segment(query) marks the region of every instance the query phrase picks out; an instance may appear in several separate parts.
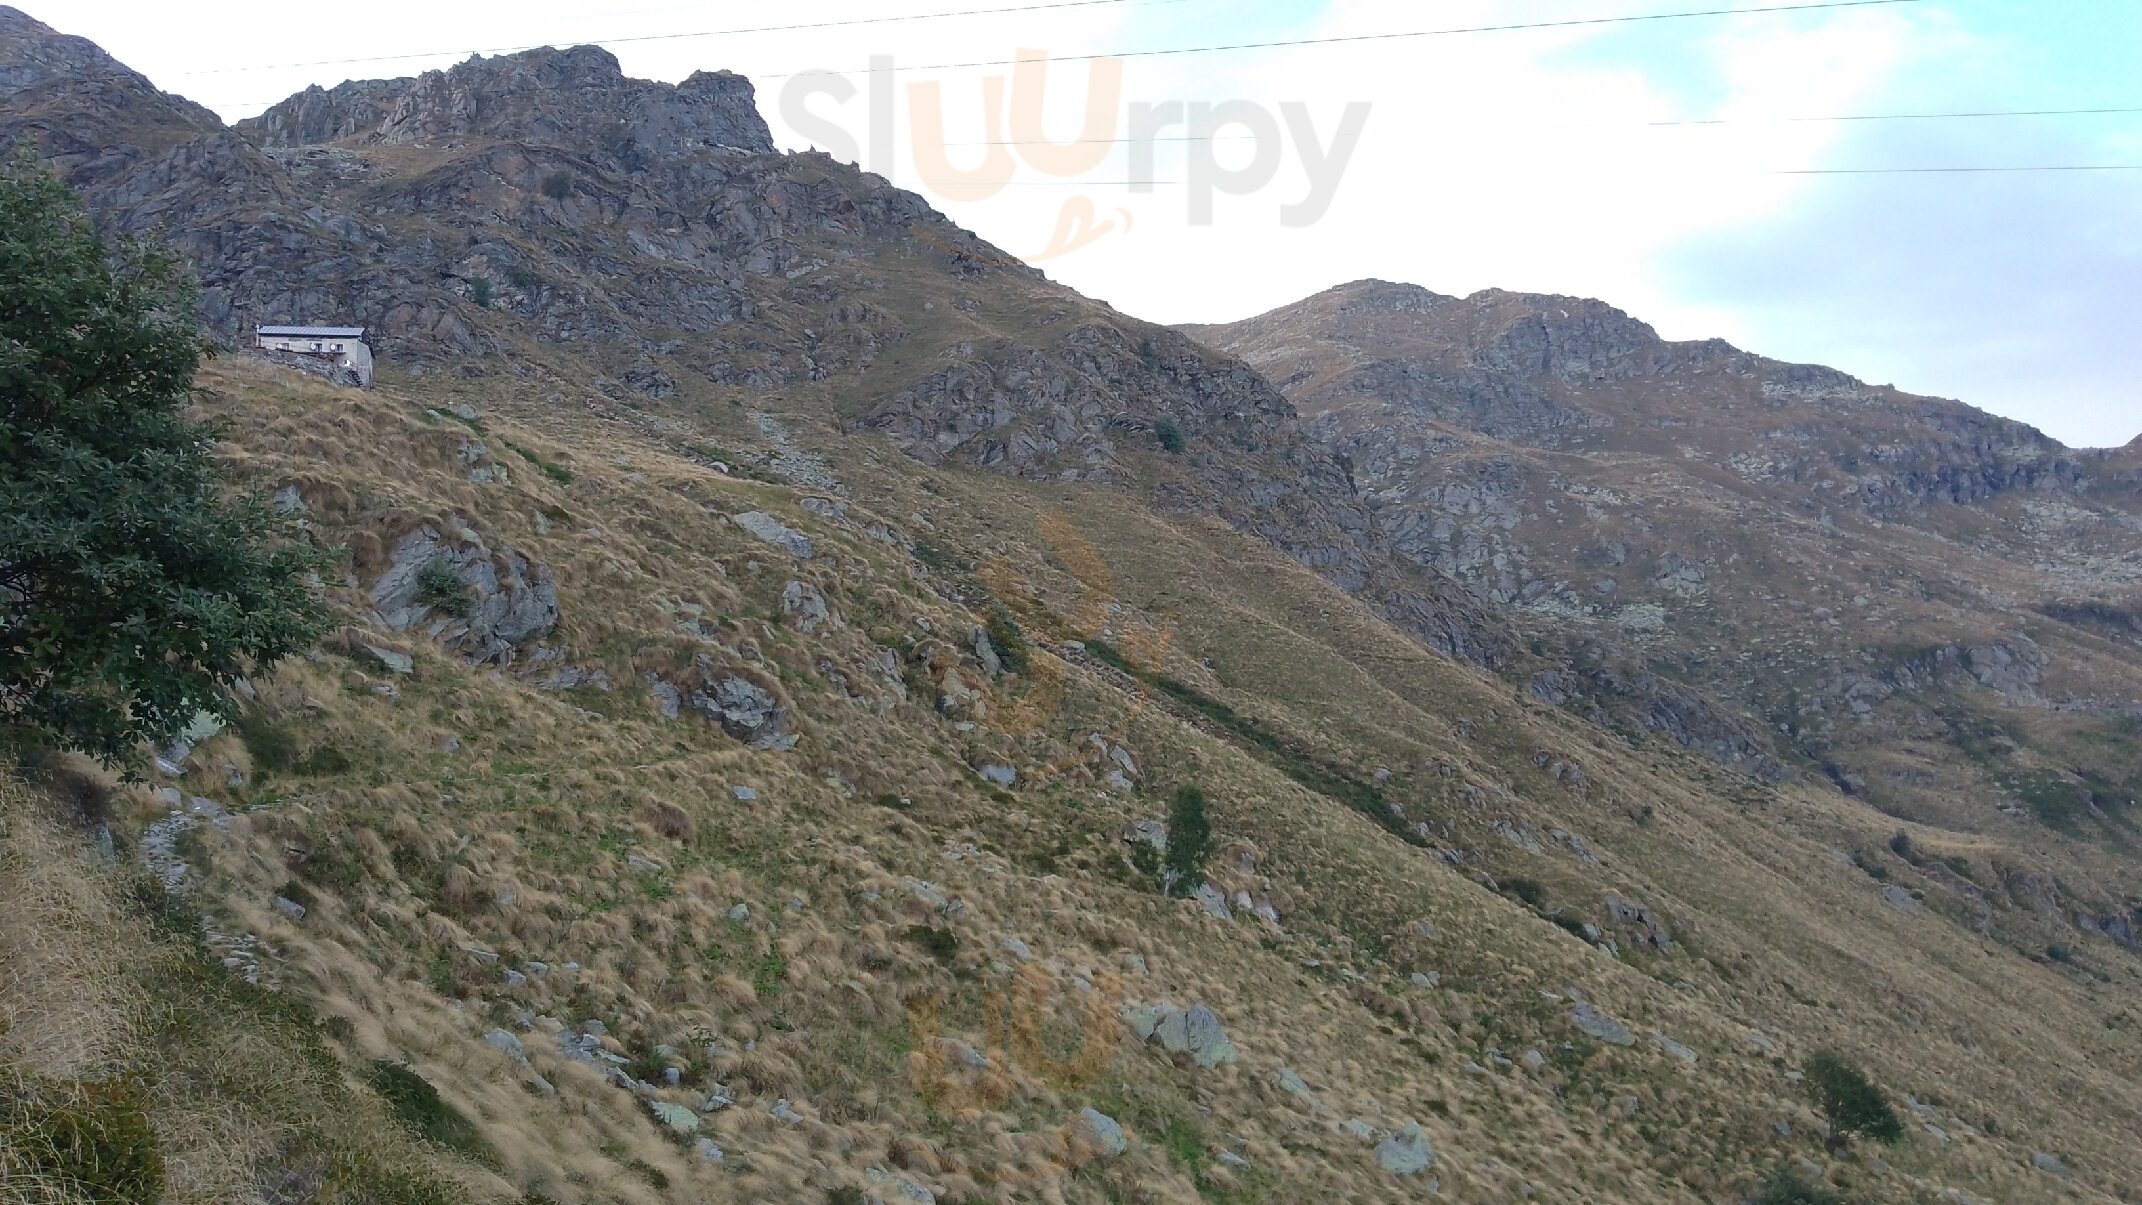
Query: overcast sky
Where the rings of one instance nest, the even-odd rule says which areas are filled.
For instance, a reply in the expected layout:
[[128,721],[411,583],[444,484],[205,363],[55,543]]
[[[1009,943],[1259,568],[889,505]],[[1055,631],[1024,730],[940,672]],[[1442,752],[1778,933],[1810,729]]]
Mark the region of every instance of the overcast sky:
[[[1371,35],[1757,6],[1791,0],[1102,0],[1033,9],[1034,0],[831,0],[785,5],[624,0],[607,12],[557,0],[374,1],[313,25],[302,10],[222,3],[15,0],[48,24],[92,38],[159,84],[238,119],[308,84],[414,74],[483,51],[594,40],[611,47],[631,74],[674,80],[702,68],[748,73],[783,146],[831,148],[924,193],[959,221],[1073,286],[1145,318],[1173,322],[1242,318],[1350,279],[1375,275],[1458,295],[1489,287],[1602,297],[1681,339],[1720,336],[1765,355],[1830,364],[1873,381],[1966,400],[2080,445],[2125,444],[2142,430],[2142,171],[1808,175],[1837,169],[2142,165],[2142,113],[1838,122],[1793,119],[2000,110],[2142,108],[2142,5],[2130,0],[1925,0],[1810,11],[1375,39]],[[1026,49],[1062,58],[1123,53],[1119,97],[1085,60],[1056,64],[1043,91],[1047,138],[1127,137],[1130,106],[1250,101],[1213,142],[1168,129],[1146,172],[1125,146],[1061,149],[972,145],[1021,139],[987,123],[991,87],[1012,91],[1010,60]],[[889,164],[870,153],[872,58],[891,56],[896,145]],[[1215,194],[1208,222],[1193,219],[1209,168],[1252,169],[1261,151],[1273,157],[1272,181],[1243,195]],[[940,87],[945,169],[916,154],[911,130],[933,80]],[[844,103],[821,83],[803,127],[786,119],[808,69],[855,73],[856,94]],[[1018,7],[1027,11],[760,33],[739,28]],[[963,198],[941,176],[990,166],[1000,190]],[[1319,178],[1337,189],[1318,220],[1288,226]],[[1358,40],[1190,54],[1136,52],[1337,38]],[[1333,139],[1353,105],[1368,106],[1359,138]],[[1312,172],[1297,134],[1306,121],[1324,158]]]

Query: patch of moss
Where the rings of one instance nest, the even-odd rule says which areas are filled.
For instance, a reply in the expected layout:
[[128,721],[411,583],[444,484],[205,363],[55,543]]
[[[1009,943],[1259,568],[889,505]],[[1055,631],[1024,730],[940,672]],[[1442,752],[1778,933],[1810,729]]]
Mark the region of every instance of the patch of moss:
[[428,1141],[487,1165],[495,1162],[495,1155],[477,1125],[443,1099],[431,1084],[406,1065],[380,1059],[372,1064],[366,1082],[385,1099],[396,1119]]
[[121,1079],[64,1084],[33,1082],[0,1083],[0,1179],[65,1183],[72,1191],[71,1199],[145,1205],[161,1200],[166,1179],[165,1166],[146,1112],[146,1094],[138,1079]]

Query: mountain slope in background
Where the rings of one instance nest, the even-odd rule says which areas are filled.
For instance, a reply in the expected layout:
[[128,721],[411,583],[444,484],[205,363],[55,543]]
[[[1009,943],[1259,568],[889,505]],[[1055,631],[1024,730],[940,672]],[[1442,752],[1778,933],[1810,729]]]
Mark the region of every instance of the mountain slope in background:
[[[1383,282],[1357,282],[1241,323],[1191,332],[1254,363],[1284,389],[1321,440],[1351,463],[1358,486],[1402,553],[1466,584],[1485,601],[1516,609],[1533,630],[1572,634],[1739,707],[1797,758],[1891,813],[1972,833],[1997,831],[2019,812],[2100,837],[2123,837],[2142,779],[2127,732],[2142,685],[2142,478],[2122,451],[2071,451],[2030,428],[1953,403],[1866,385],[1831,369],[1766,360],[1718,342],[1666,343],[1644,324],[1597,301],[1488,292],[1461,299]],[[1541,697],[1585,707],[1598,685],[1558,671],[1531,683]]]
[[[1393,410],[1387,434],[1278,391],[1252,364],[1056,287],[881,181],[820,157],[773,154],[737,76],[631,82],[601,50],[538,51],[299,96],[226,130],[82,44],[0,8],[0,140],[31,144],[82,190],[105,229],[167,239],[195,261],[220,335],[263,321],[363,322],[380,333],[379,387],[356,393],[241,355],[210,364],[200,383],[238,469],[346,555],[326,592],[347,628],[259,682],[238,729],[170,752],[182,773],[68,817],[113,848],[67,896],[107,928],[165,917],[279,1018],[276,1041],[352,1109],[305,1109],[160,1051],[111,1009],[98,1058],[55,1056],[52,994],[0,971],[0,1082],[138,1076],[178,1200],[783,1201],[1737,1200],[1795,1161],[1862,1201],[2130,1201],[2142,1197],[2142,1042],[2132,854],[2116,808],[2073,825],[1904,821],[1797,769],[1811,746],[1676,657],[1667,633],[1557,600],[1555,561],[1508,538],[1544,506],[1626,524],[1631,594],[1681,603],[1729,562],[1646,532],[1608,490],[1653,490],[1706,517],[1783,490],[1721,471],[1655,484],[1663,454],[1557,442],[1613,431],[1618,411],[1541,378],[1562,336],[1518,333],[1457,378],[1497,433]],[[2074,701],[2056,640],[2034,682],[2007,607],[1936,596],[1928,615],[1977,615],[1987,633],[1930,662],[1923,690]],[[1833,1154],[1793,1068],[1835,1046],[1910,1101],[1907,1145]],[[1500,549],[1508,579],[1433,553],[1405,463],[1508,461],[1457,513],[1511,515]],[[1219,846],[1197,899],[1166,898],[1142,865],[1180,787],[1205,794]],[[1838,507],[1796,520],[1794,554],[1816,565],[1890,528],[1967,549],[2003,533]],[[2115,507],[2132,484],[2005,432],[2000,461],[2079,509]],[[1976,739],[1991,765],[2045,756],[2036,723],[2110,718],[2003,702]],[[1585,364],[1651,383],[1664,356],[1603,314]],[[2114,641],[2119,608],[2078,586],[2060,627]],[[5,910],[0,951],[49,946],[50,911]],[[353,1158],[349,1121],[400,1108],[405,1130]],[[7,855],[57,841],[8,793]],[[96,775],[61,766],[47,795],[95,798]],[[1554,484],[1586,473],[1612,460],[1627,483]],[[1849,646],[1819,626],[1804,637],[1824,659]]]

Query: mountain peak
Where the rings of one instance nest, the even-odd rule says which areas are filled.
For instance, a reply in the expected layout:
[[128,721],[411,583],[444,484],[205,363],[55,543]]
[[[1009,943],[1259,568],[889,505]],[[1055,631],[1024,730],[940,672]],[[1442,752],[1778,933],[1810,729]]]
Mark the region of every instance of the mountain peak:
[[267,146],[295,146],[342,142],[445,145],[491,140],[535,143],[603,153],[622,159],[670,156],[713,148],[761,154],[775,149],[749,79],[731,72],[699,72],[677,85],[626,77],[614,55],[599,46],[583,45],[560,49],[548,47],[493,57],[474,56],[451,68],[398,79],[347,82],[330,89],[311,87],[240,126]]
[[1436,293],[1420,285],[1367,278],[1339,285],[1309,300],[1328,299],[1337,302],[1342,309],[1368,308],[1390,312],[1420,312],[1458,299]]
[[[57,159],[70,160],[101,152],[106,132],[120,132],[134,146],[159,147],[223,128],[220,120],[205,107],[164,91],[84,37],[62,34],[16,8],[0,5],[0,100],[12,117],[36,129],[35,140]],[[95,127],[99,136],[91,139],[88,127]]]

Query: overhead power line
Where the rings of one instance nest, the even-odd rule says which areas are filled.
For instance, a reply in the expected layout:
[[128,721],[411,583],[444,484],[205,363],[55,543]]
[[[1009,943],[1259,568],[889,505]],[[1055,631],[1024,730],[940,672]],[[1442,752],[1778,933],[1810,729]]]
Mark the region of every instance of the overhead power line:
[[[800,32],[840,28],[1027,13],[1106,6],[1146,7],[1182,3],[1188,0],[1052,0],[1048,2],[999,7],[712,30],[614,37],[585,40],[603,46],[786,32]],[[311,61],[210,68],[172,73],[188,77],[328,66],[341,66],[408,61],[454,56],[508,54],[546,48],[551,42],[508,46],[466,48]]]
[[[1918,120],[1964,119],[2134,114],[2142,114],[2142,107],[2114,108],[2033,109],[1877,114],[1819,115],[1670,120],[1639,122],[1585,124],[1574,128],[1666,128],[1797,123],[1849,123]],[[1255,134],[1157,135],[1149,139],[1125,137],[1061,140],[984,140],[947,142],[948,148],[1092,145],[1123,145],[1144,141],[1163,143],[1255,140]],[[1565,128],[1558,124],[1549,128]]]
[[[1818,2],[1514,23],[1301,38],[1266,41],[1069,55],[1052,58],[1056,62],[1076,62],[1103,59],[1127,59],[1395,41],[1444,36],[1606,26],[1706,18],[1897,6],[1920,3],[1924,0],[1824,0]],[[987,67],[1018,66],[1017,58],[893,67],[898,72],[958,70]],[[788,78],[789,74],[755,76],[760,79]]]
[[1773,171],[1766,174],[1815,176],[1824,175],[1931,174],[2021,173],[2101,172],[2142,171],[2142,164],[2086,164],[2079,165],[1959,166],[1802,169],[1788,169]]
[[1661,127],[1718,125],[1770,122],[1793,123],[1833,123],[1917,120],[2001,118],[2050,116],[2117,115],[2142,113],[2142,107],[1998,110],[1811,116],[1790,116],[1770,118],[1729,118],[1656,121],[1645,124]]
[[[1157,57],[1379,42],[1472,34],[1594,27],[1704,18],[1898,6],[1921,3],[1925,0],[1812,0],[1803,3],[1443,28],[1069,55],[1053,59],[1060,62]],[[1042,4],[733,29],[588,39],[593,44],[605,46],[777,32],[791,32],[857,26],[1121,5],[1143,6],[1182,3],[1187,0],[1055,0]],[[547,43],[506,47],[445,49],[429,52],[206,69],[174,74],[190,76],[325,66],[341,66],[481,54],[504,54],[544,48]],[[936,71],[1019,65],[1017,58],[892,67],[895,72]],[[786,79],[800,72],[753,73],[754,80]]]

